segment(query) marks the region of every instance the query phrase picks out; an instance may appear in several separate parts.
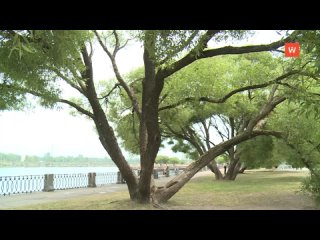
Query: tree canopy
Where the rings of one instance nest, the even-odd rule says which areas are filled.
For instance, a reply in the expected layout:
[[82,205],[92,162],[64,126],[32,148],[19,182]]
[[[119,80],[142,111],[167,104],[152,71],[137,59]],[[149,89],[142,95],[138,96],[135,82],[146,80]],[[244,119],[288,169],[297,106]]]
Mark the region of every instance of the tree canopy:
[[[178,191],[202,168],[227,151],[236,159],[237,145],[258,136],[272,136],[288,140],[290,145],[290,135],[269,123],[269,118],[277,115],[278,105],[288,102],[301,106],[306,113],[318,115],[319,89],[318,78],[319,68],[317,40],[320,31],[291,31],[283,38],[270,44],[242,46],[238,47],[229,46],[208,48],[209,41],[218,42],[228,38],[245,39],[250,32],[244,31],[205,30],[201,31],[157,30],[135,31],[92,31],[24,30],[18,31],[0,30],[0,57],[7,60],[0,63],[1,87],[7,89],[1,103],[6,109],[16,102],[23,102],[26,93],[38,97],[42,106],[51,107],[61,103],[67,104],[94,122],[101,144],[119,169],[126,181],[131,199],[144,203],[151,200],[155,203],[160,203],[168,200]],[[161,188],[157,188],[152,182],[152,173],[156,157],[164,137],[174,139],[179,146],[179,138],[170,133],[186,131],[191,136],[196,129],[195,124],[209,123],[209,119],[222,116],[235,131],[227,138],[215,143],[207,141],[201,155],[180,174]],[[144,51],[142,68],[126,76],[120,73],[117,63],[117,55],[126,45],[130,37],[141,43]],[[94,65],[91,60],[94,53],[92,46],[96,41],[110,60],[115,77],[114,81],[99,84],[94,77]],[[278,51],[286,42],[298,40],[305,44],[303,48],[303,57],[296,59],[286,59],[259,52]],[[122,139],[126,148],[140,155],[141,174],[138,178],[123,155],[120,145]],[[64,93],[64,86],[69,86],[79,94],[79,98],[68,98]],[[234,164],[234,169],[240,164],[238,159]],[[191,145],[181,142],[190,147],[186,151],[191,152]],[[14,93],[10,99],[10,91]]]

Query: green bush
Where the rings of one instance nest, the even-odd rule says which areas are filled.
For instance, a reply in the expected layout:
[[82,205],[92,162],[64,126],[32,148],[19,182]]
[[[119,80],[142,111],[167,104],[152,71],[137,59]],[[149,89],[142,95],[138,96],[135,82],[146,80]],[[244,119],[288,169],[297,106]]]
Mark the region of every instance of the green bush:
[[310,176],[306,178],[303,182],[302,186],[302,190],[304,193],[309,195],[315,199],[316,203],[320,205],[320,170],[319,168],[314,171],[314,172],[310,174]]
[[225,155],[221,155],[219,156],[215,159],[218,164],[223,164],[229,161],[228,160],[227,158],[229,158],[224,154]]

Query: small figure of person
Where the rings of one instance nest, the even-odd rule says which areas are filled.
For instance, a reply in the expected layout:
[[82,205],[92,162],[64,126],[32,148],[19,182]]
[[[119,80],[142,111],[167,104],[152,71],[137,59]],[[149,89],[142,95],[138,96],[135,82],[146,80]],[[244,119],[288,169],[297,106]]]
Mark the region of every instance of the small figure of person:
[[165,174],[167,178],[168,177],[170,176],[170,172],[168,171],[170,171],[170,167],[167,165],[165,170]]
[[173,164],[173,168],[174,168],[175,175],[178,175],[178,169],[175,164]]
[[163,169],[163,175],[166,175],[168,167],[166,163]]
[[224,167],[224,175],[226,175],[227,169],[227,164],[225,162]]

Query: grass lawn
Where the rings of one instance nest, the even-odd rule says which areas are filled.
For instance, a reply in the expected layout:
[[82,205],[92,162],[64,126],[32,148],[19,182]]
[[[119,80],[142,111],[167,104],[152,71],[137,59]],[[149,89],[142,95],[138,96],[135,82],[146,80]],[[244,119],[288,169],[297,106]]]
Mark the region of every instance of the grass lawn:
[[[317,209],[314,203],[311,199],[300,192],[301,181],[307,176],[307,173],[299,172],[256,171],[246,171],[246,174],[240,174],[235,181],[215,181],[212,175],[199,177],[195,178],[183,187],[168,203],[163,205],[167,209],[242,209],[248,210],[251,209]],[[143,205],[131,202],[128,193],[124,191],[108,194],[101,195],[96,194],[54,202],[15,208],[18,209],[81,209],[99,210],[106,209],[122,210],[133,209],[145,210],[156,209],[150,205]]]
[[246,171],[246,174],[240,174],[235,181],[214,181],[210,176],[195,179],[189,183],[168,202],[167,206],[171,209],[243,209],[245,210],[252,209],[318,209],[311,199],[300,192],[301,183],[308,173],[298,172],[261,171]]

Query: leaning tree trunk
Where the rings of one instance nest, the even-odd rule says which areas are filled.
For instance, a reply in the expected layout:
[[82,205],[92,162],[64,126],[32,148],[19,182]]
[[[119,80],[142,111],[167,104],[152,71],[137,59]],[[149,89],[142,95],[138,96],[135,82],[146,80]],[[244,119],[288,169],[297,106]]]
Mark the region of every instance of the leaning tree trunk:
[[153,201],[158,202],[165,202],[168,200],[186,184],[199,170],[207,165],[214,159],[232,147],[242,142],[260,135],[271,135],[279,137],[283,135],[279,132],[271,131],[267,131],[255,130],[253,129],[259,121],[267,116],[275,107],[286,99],[285,97],[272,97],[276,89],[277,88],[273,88],[273,91],[269,100],[267,104],[263,106],[263,107],[257,116],[250,120],[247,127],[245,131],[234,137],[226,141],[221,143],[210,149],[205,153],[197,160],[188,166],[184,172],[178,176],[167,183],[163,188],[155,189],[153,196]]
[[210,149],[205,153],[197,160],[188,166],[185,171],[170,181],[163,187],[155,189],[153,194],[152,200],[156,203],[160,203],[165,202],[168,200],[186,184],[198,171],[207,165],[215,158],[222,154],[226,151],[231,147],[253,137],[258,136],[253,132],[251,133],[246,131],[231,139],[219,144],[214,147]]
[[206,166],[214,173],[216,181],[217,180],[223,180],[223,176],[220,170],[217,165],[217,164],[214,160],[212,161]]

